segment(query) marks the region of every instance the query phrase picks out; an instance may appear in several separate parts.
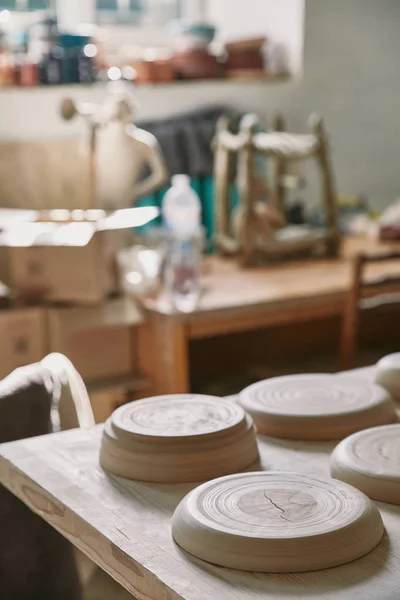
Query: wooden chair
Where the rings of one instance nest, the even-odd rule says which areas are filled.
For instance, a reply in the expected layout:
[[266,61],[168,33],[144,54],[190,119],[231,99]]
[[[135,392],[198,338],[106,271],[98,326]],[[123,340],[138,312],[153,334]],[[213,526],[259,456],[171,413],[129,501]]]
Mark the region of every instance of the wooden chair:
[[[341,335],[340,362],[340,369],[344,371],[353,367],[360,325],[360,317],[363,310],[392,308],[396,304],[400,305],[400,251],[385,251],[374,254],[359,254],[354,261],[351,287],[349,291],[346,303]],[[399,260],[399,275],[381,275],[365,278],[365,270],[370,265]]]
[[62,354],[58,353],[52,353],[44,358],[41,362],[42,366],[49,371],[53,384],[56,388],[58,393],[56,403],[53,403],[51,418],[53,431],[60,430],[66,430],[76,428],[89,428],[95,426],[95,421],[88,393],[82,378],[70,360]]
[[[52,403],[51,414],[51,424],[53,430],[65,430],[75,428],[89,428],[95,426],[95,421],[88,393],[82,378],[70,360],[60,353],[53,353],[42,359],[41,364],[50,375],[52,382],[52,388],[56,389],[57,401]],[[85,600],[100,600],[104,598],[116,600],[136,599],[109,577],[88,558],[78,550],[74,549],[75,559],[84,593]]]
[[[8,490],[0,486],[0,563],[1,597],[22,600],[30,600],[34,598],[56,598],[60,600],[82,600],[82,586],[72,548],[68,541],[33,512]],[[61,384],[58,371],[40,363],[19,368],[0,382],[0,444],[22,439],[48,434],[59,427],[58,408],[66,384]],[[78,415],[74,416],[75,408],[71,406],[69,413],[70,422],[79,420]]]

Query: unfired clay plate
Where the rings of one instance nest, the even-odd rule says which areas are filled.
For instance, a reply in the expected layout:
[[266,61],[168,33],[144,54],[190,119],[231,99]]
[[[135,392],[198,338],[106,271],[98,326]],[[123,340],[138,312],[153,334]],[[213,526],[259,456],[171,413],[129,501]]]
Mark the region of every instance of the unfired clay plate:
[[331,472],[332,476],[355,486],[373,499],[391,503],[400,504],[400,424],[370,428],[352,435],[341,442],[334,450],[331,456]]
[[184,550],[200,559],[223,566],[243,570],[267,572],[299,572],[328,568],[352,561],[371,551],[381,540],[384,529],[380,514],[375,506],[365,495],[349,485],[335,480],[283,472],[259,472],[231,475],[207,482],[190,492],[177,507],[172,520],[172,533],[175,540]]
[[100,461],[103,468],[117,475],[138,480],[156,482],[177,482],[200,481],[243,470],[257,461],[258,457],[255,429],[251,417],[236,403],[216,397],[196,395],[173,395],[156,397],[137,401],[118,408],[104,425],[100,454]]
[[385,388],[391,395],[394,401],[400,403],[400,353],[394,353],[384,357],[377,363],[376,367],[375,382]]
[[391,423],[397,420],[395,406],[389,394],[381,387],[357,377],[322,374],[307,374],[272,378],[252,385],[240,392],[239,403],[252,417],[258,430],[262,434],[289,439],[318,440],[340,439],[356,431],[376,425]]

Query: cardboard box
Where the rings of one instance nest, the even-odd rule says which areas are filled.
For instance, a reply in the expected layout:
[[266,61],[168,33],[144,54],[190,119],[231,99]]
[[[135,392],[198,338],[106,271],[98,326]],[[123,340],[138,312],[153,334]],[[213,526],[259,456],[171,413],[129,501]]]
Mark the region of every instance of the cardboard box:
[[0,311],[0,379],[4,378],[16,368],[37,362],[43,359],[47,353],[46,324],[45,311],[40,308],[25,308],[21,309],[10,309]]
[[[154,207],[145,207],[143,212],[142,208],[117,211],[107,216],[101,211],[94,211],[104,215],[96,220],[89,214],[91,220],[51,222],[47,221],[24,222],[15,218],[2,217],[0,212],[0,225],[3,229],[0,235],[0,279],[10,286],[15,295],[24,298],[56,302],[99,303],[118,289],[116,254],[122,243],[123,230],[144,224],[156,217],[159,211]],[[61,211],[52,211],[53,215]]]
[[54,308],[48,310],[49,347],[51,352],[61,352],[69,358],[86,382],[109,379],[126,375],[134,371],[136,358],[136,328],[143,320],[142,314],[133,302],[126,298],[107,302],[98,307]]
[[34,298],[39,300],[87,303],[96,303],[101,301],[117,289],[116,271],[112,267],[102,240],[99,236],[95,236],[85,247],[44,247],[36,246],[7,248],[8,254],[9,276],[6,281],[17,296],[21,298]]

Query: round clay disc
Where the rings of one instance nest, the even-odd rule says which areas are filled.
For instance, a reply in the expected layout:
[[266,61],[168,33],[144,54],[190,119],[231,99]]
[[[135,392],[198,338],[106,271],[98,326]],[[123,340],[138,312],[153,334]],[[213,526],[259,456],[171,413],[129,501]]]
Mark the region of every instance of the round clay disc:
[[248,413],[252,416],[259,433],[281,438],[305,440],[327,440],[340,439],[356,431],[370,427],[394,422],[397,418],[394,404],[389,394],[381,387],[357,377],[343,377],[325,374],[310,374],[277,377],[251,385],[240,393],[239,402]]
[[400,504],[400,424],[391,425],[371,428],[352,435],[341,442],[334,450],[331,456],[331,475],[356,487],[373,499],[396,504]]
[[129,403],[118,408],[111,417],[112,426],[119,436],[131,440],[136,440],[153,444],[160,443],[164,446],[177,440],[190,441],[192,437],[199,443],[202,439],[217,438],[222,438],[243,427],[245,423],[245,414],[242,408],[236,403],[216,397],[190,394],[182,395],[168,395],[149,398]]
[[194,395],[172,395],[151,398],[134,402],[123,406],[116,410],[104,426],[100,452],[100,463],[104,469],[120,476],[143,481],[176,483],[181,482],[197,482],[244,470],[259,459],[255,428],[252,420],[239,405],[231,401],[215,397]]
[[395,401],[400,403],[400,353],[394,353],[384,357],[380,360],[378,362],[376,366],[375,381],[389,392],[393,399]]
[[381,540],[384,530],[380,513],[372,502],[363,494],[347,484],[331,479],[325,479],[287,472],[258,472],[232,475],[210,481],[196,488],[187,495],[178,506],[173,516],[172,533],[175,540],[188,553],[214,564],[236,569],[275,573],[308,571],[329,568],[355,560],[371,551]]

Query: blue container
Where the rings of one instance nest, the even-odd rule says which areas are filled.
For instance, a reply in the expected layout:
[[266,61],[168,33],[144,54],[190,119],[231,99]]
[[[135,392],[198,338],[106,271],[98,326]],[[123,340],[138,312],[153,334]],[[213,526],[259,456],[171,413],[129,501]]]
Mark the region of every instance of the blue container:
[[90,36],[81,35],[66,33],[62,33],[59,37],[59,46],[63,49],[64,55],[62,63],[62,83],[66,84],[81,83],[92,83],[95,79],[95,70],[93,58],[85,53],[85,49],[91,42]]

